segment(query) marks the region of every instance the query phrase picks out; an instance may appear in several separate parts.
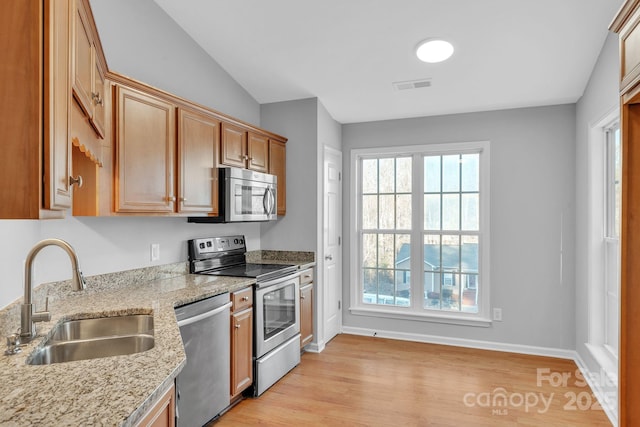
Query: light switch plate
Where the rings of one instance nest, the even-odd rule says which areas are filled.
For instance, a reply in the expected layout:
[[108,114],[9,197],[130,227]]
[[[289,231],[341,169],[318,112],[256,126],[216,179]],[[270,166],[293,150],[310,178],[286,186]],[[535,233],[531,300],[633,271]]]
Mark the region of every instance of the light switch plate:
[[151,245],[151,251],[150,255],[151,261],[159,261],[160,259],[160,247],[159,243],[154,243],[152,244]]

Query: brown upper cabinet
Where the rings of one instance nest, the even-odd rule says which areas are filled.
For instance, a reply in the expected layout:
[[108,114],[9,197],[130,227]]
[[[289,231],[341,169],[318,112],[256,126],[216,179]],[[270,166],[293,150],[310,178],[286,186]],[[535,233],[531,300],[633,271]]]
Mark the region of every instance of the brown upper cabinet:
[[269,165],[268,169],[270,174],[276,175],[277,179],[277,215],[286,215],[286,146],[284,142],[270,139],[268,144],[269,150]]
[[81,108],[88,118],[98,135],[103,138],[105,134],[105,73],[103,64],[91,30],[91,25],[93,21],[89,19],[87,9],[83,0],[75,0],[76,7],[74,13],[72,38],[73,42],[71,64],[73,94]]
[[169,102],[134,89],[116,85],[115,148],[114,173],[116,180],[114,201],[115,199],[115,212],[162,213],[171,213],[175,211],[176,195],[174,179],[176,143],[175,124],[175,106]]
[[178,112],[178,179],[179,185],[178,212],[205,212],[214,215],[218,215],[218,175],[217,168],[221,123],[216,118],[206,114],[180,108]]
[[0,126],[2,130],[2,155],[0,159],[0,218],[31,219],[63,216],[63,211],[71,206],[70,165],[70,147],[68,143],[69,121],[68,111],[69,101],[69,29],[70,7],[68,2],[47,0],[0,1],[0,78],[3,82],[0,91]]
[[177,105],[161,94],[143,90],[143,86],[128,87],[120,83],[115,85],[115,145],[114,172],[118,185],[114,189],[115,213],[167,214],[195,214],[218,215],[218,175],[217,171],[221,124],[219,119],[205,112]]
[[220,163],[223,165],[249,169],[260,172],[268,173],[268,137],[254,132],[249,131],[243,127],[224,122],[222,126],[221,159]]
[[245,168],[248,155],[247,154],[247,133],[244,128],[224,122],[223,121],[222,126],[221,156],[220,163],[223,165],[235,167]]
[[247,135],[247,168],[253,170],[264,173],[268,172],[268,137],[249,131]]

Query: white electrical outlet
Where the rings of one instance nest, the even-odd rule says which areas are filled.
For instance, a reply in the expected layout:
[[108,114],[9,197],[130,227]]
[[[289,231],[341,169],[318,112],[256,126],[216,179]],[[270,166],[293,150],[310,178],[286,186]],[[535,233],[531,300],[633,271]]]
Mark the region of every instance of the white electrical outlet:
[[502,309],[500,308],[493,308],[493,320],[496,321],[502,321]]
[[159,243],[152,243],[151,246],[150,255],[151,261],[159,261],[160,259],[160,247]]

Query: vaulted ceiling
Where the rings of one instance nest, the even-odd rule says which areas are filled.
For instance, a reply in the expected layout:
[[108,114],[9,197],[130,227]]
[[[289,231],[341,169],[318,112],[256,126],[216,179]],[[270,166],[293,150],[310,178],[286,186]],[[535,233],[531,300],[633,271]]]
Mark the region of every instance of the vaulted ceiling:
[[[623,0],[262,0],[155,0],[188,34],[261,104],[316,96],[338,122],[345,123],[569,103],[580,99],[608,32],[607,28]],[[421,63],[413,52],[419,41],[435,37],[445,38],[454,45],[455,51],[451,60],[435,64]],[[392,83],[428,80],[426,87],[398,91]]]

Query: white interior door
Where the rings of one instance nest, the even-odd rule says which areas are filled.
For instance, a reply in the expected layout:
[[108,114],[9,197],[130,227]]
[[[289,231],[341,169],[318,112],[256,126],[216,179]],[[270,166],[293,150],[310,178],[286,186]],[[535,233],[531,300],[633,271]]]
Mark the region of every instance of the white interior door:
[[325,146],[324,153],[324,199],[323,222],[323,255],[322,259],[324,284],[324,342],[326,343],[341,331],[342,319],[341,301],[342,297],[342,191],[342,152]]

